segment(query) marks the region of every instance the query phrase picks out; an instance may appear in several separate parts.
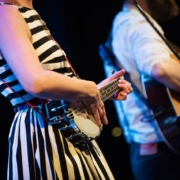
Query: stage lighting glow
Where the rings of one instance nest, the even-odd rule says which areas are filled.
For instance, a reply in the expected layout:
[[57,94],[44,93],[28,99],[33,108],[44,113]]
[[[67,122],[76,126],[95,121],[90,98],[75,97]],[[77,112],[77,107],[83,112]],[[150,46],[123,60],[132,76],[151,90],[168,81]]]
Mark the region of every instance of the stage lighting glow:
[[120,127],[116,127],[112,129],[111,133],[113,137],[120,137],[122,134],[122,129]]

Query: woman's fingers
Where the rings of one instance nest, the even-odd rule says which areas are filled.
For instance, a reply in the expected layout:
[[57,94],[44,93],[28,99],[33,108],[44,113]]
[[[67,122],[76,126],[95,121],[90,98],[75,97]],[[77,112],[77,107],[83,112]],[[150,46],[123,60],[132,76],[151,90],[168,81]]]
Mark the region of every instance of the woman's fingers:
[[130,83],[125,80],[120,80],[118,86],[120,89],[120,91],[124,91],[123,92],[128,94],[132,92],[133,90],[132,85],[131,87],[131,83]]
[[102,125],[102,124],[99,112],[98,113],[98,109],[94,109],[96,110],[92,112],[92,114],[95,119],[98,126],[101,127]]
[[126,100],[127,98],[127,93],[121,92],[120,91],[117,95],[116,99],[122,100]]
[[108,120],[106,114],[105,107],[103,102],[102,101],[99,107],[99,112],[101,120],[101,122],[104,122],[102,123],[107,125],[108,124]]
[[99,126],[101,127],[103,122],[103,124],[108,124],[108,122],[105,109],[104,104],[103,102],[99,102],[101,103],[94,105],[96,106],[91,106],[91,111],[98,125]]
[[90,115],[91,114],[94,117],[98,126],[101,127],[103,123],[104,124],[108,124],[108,122],[105,109],[104,103],[101,100],[99,101],[95,103],[94,103],[87,101],[85,103],[86,109]]
[[116,100],[126,100],[127,96],[127,95],[133,91],[133,88],[131,87],[131,83],[130,83],[125,80],[119,80],[119,82],[118,86],[120,90],[111,97],[111,99]]
[[118,78],[123,79],[124,78],[123,75],[125,74],[125,70],[123,69],[121,70],[116,72],[112,75],[109,77],[105,79],[100,83],[98,85],[99,89],[100,88],[104,86],[110,82]]
[[110,79],[108,80],[112,81],[113,80],[121,77],[124,76],[125,72],[125,70],[123,69],[121,70],[116,72],[108,78]]

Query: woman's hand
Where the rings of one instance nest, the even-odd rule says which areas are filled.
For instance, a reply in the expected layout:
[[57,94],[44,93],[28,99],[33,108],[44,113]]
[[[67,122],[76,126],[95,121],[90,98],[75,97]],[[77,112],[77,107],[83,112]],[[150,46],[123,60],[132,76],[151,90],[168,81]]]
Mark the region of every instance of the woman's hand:
[[113,100],[126,100],[128,94],[132,92],[133,90],[132,86],[131,88],[131,83],[127,82],[128,81],[121,79],[123,80],[119,80],[119,82],[118,86],[120,89],[118,92],[113,95],[110,99]]
[[111,76],[101,82],[98,86],[100,88],[104,86],[109,83],[115,79],[120,78],[118,85],[119,89],[119,91],[113,95],[110,99],[115,100],[124,100],[128,97],[126,96],[133,91],[133,88],[131,87],[131,83],[130,83],[123,79],[123,75],[125,74],[125,70],[123,69],[121,70],[116,72]]
[[104,103],[103,104],[102,100],[98,99],[100,100],[97,99],[96,101],[83,100],[84,103],[87,111],[88,111],[88,114],[91,114],[94,118],[98,126],[101,127],[103,123],[104,124],[106,124],[104,125],[108,124],[108,120],[106,114]]
[[88,82],[88,88],[87,92],[89,92],[87,97],[84,99],[83,100],[84,103],[87,111],[89,115],[90,114],[94,117],[97,124],[97,125],[101,127],[103,123],[104,124],[108,124],[108,122],[107,118],[104,104],[102,100],[101,99],[100,92],[97,85],[93,82]]

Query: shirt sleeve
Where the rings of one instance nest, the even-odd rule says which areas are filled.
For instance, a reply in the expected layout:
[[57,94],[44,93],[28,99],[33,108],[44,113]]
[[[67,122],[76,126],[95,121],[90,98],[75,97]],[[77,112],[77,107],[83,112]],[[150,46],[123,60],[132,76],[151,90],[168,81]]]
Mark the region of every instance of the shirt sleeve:
[[[169,49],[162,39],[157,33],[143,17],[139,17],[141,18],[133,18],[133,19],[129,21],[127,29],[126,43],[129,48],[129,50],[133,56],[136,64],[140,72],[142,72],[146,74],[151,75],[151,73],[153,66],[157,63],[170,59],[170,51]],[[154,23],[154,24],[159,31],[163,34],[163,32],[160,26],[155,22]]]

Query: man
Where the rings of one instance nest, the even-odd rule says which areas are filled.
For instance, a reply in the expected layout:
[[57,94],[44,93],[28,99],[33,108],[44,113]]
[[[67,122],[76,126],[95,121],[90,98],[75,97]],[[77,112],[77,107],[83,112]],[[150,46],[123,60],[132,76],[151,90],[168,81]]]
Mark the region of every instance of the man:
[[[176,61],[171,52],[162,39],[150,25],[138,10],[138,9],[131,0],[125,0],[123,6],[122,11],[117,14],[113,22],[111,37],[111,45],[113,53],[116,57],[120,65],[129,73],[132,80],[136,85],[136,86],[142,93],[142,89],[140,79],[143,74],[147,75],[162,83],[166,86],[180,93],[180,76],[178,72],[180,71],[180,64]],[[155,118],[152,113],[152,112],[148,107],[138,96],[135,91],[127,97],[127,101],[114,104],[117,105],[116,106],[121,125],[128,143],[130,144],[130,157],[132,169],[135,179],[140,180],[180,179],[179,166],[180,168],[180,155],[175,153],[165,144],[163,136],[158,127]],[[146,13],[151,21],[162,35],[163,31],[156,21],[165,21],[179,14],[179,10],[174,0],[137,0],[137,2]],[[107,76],[112,67],[105,62],[105,69]],[[147,119],[147,117],[151,117],[147,122],[143,121],[143,119]]]

